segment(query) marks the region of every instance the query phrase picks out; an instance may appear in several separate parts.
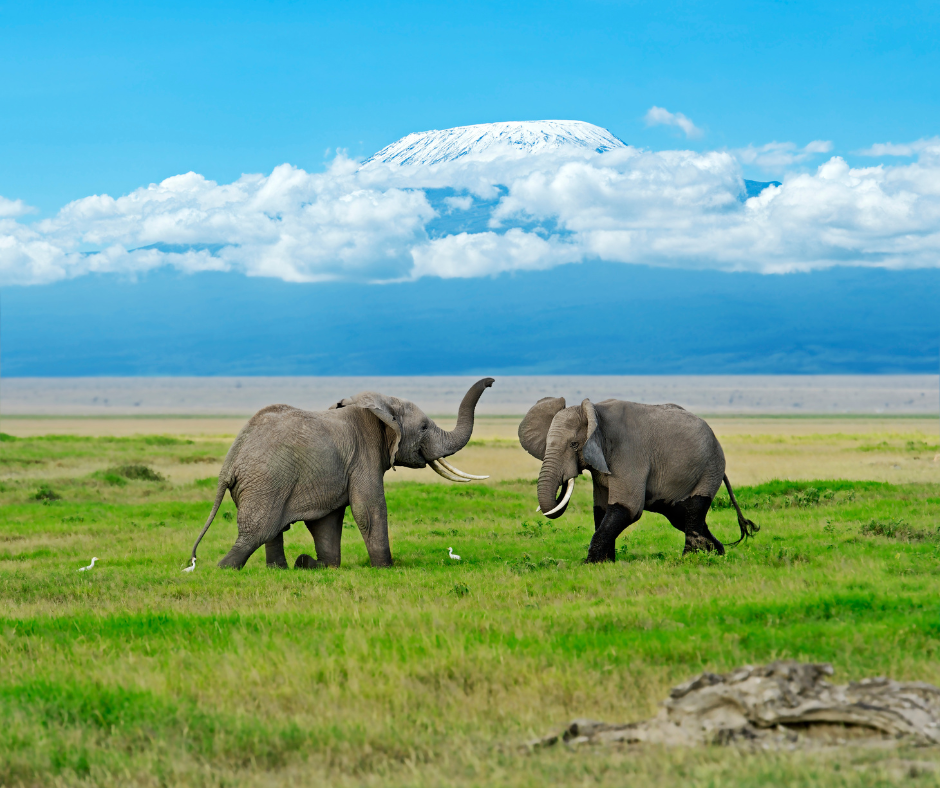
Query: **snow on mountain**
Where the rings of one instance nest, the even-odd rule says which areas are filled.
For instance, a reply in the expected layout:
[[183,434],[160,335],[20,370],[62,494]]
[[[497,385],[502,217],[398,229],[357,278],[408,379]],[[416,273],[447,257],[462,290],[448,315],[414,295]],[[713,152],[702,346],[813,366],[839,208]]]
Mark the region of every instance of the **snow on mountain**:
[[497,158],[547,152],[600,153],[613,149],[626,147],[625,143],[606,129],[582,121],[560,120],[500,122],[413,133],[406,136],[379,151],[363,163],[363,167],[385,164],[404,165],[432,165],[465,160],[489,161]]

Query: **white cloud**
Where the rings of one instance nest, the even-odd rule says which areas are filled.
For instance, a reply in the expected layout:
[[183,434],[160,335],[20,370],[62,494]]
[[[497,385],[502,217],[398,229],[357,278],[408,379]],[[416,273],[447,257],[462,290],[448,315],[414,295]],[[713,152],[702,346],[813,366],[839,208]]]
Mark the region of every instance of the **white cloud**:
[[436,276],[444,278],[468,278],[492,275],[511,270],[538,270],[547,269],[564,263],[580,261],[584,252],[577,246],[556,238],[545,239],[539,235],[513,227],[504,234],[488,232],[470,234],[462,233],[437,239],[414,250],[414,267],[411,277]]
[[830,141],[817,140],[809,143],[801,149],[793,142],[773,142],[757,147],[750,145],[746,148],[734,150],[734,154],[738,160],[745,164],[754,165],[763,169],[776,172],[782,171],[798,163],[804,162],[816,155],[830,152],[833,146]]
[[940,136],[927,139],[923,139],[910,143],[898,144],[890,143],[879,143],[858,152],[860,155],[874,157],[909,157],[920,155],[940,156]]
[[697,138],[703,135],[702,130],[695,126],[693,122],[686,116],[682,113],[673,113],[661,107],[654,106],[649,109],[644,118],[647,126],[663,125],[679,127],[684,133],[687,138]]
[[21,200],[10,200],[0,196],[0,219],[17,217],[36,212],[36,209],[27,205]]
[[452,196],[444,199],[444,203],[448,208],[448,212],[452,213],[458,211],[465,211],[472,207],[473,203],[472,197],[468,196]]
[[[341,280],[388,281],[430,276],[475,277],[515,270],[533,270],[592,259],[656,265],[770,272],[806,270],[840,264],[892,267],[938,267],[940,261],[940,150],[931,140],[911,143],[914,161],[857,168],[834,156],[812,171],[786,173],[786,167],[827,151],[830,143],[775,143],[741,151],[648,151],[630,147],[595,155],[542,155],[506,161],[359,170],[357,163],[340,154],[325,172],[312,174],[286,164],[265,175],[245,175],[230,184],[218,184],[194,173],[178,175],[118,197],[97,194],[66,205],[55,216],[26,224],[16,219],[27,209],[17,200],[0,201],[0,284],[43,283],[99,271],[132,274],[167,265],[186,272],[220,270],[299,281]],[[784,173],[783,184],[744,201],[741,166],[774,160],[774,155]],[[495,201],[488,232],[462,232],[460,215],[483,200]],[[426,228],[438,215],[424,190],[443,187],[455,189],[440,204],[451,232],[431,239]]]

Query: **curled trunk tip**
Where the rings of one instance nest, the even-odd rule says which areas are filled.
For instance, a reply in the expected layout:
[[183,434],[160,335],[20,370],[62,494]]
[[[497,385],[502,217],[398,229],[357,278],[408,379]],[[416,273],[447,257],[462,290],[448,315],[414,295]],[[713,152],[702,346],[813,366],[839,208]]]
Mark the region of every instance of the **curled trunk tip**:
[[458,410],[458,416],[455,428],[449,432],[442,430],[442,439],[441,444],[442,456],[449,456],[464,448],[469,441],[473,429],[475,408],[484,390],[493,384],[494,378],[485,378],[478,381],[468,390],[463,399]]

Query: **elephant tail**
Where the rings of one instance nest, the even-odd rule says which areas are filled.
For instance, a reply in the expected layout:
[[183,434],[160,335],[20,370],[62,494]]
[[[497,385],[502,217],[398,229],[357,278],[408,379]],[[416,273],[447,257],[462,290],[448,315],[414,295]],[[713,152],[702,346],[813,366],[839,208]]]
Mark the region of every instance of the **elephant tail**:
[[724,483],[727,488],[731,502],[736,511],[741,535],[738,540],[729,544],[728,546],[734,546],[757,533],[760,529],[758,525],[749,519],[745,518],[736,499],[729,480],[726,473],[723,478]]
[[231,484],[231,480],[223,473],[220,477],[213,507],[206,523],[193,546],[191,558],[195,561],[196,555],[196,551],[200,542],[207,532],[217,513],[224,498],[226,492],[229,488]]

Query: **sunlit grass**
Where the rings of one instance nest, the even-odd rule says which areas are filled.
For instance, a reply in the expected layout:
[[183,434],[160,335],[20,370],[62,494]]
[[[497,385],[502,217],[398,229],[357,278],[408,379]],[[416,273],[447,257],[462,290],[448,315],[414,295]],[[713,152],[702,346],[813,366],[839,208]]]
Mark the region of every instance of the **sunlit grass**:
[[[877,674],[940,683],[940,485],[816,479],[736,486],[736,495],[762,531],[727,556],[681,556],[683,537],[662,517],[648,514],[620,538],[616,565],[583,565],[593,528],[589,482],[579,483],[567,515],[553,523],[538,516],[532,479],[466,486],[401,482],[388,487],[394,568],[373,571],[354,523],[347,516],[342,569],[306,572],[267,570],[261,551],[237,574],[213,566],[235,539],[234,507],[229,499],[202,544],[196,573],[180,572],[211,505],[212,468],[182,460],[217,451],[211,443],[149,443],[142,438],[124,442],[90,441],[3,442],[0,451],[44,461],[48,477],[6,477],[0,496],[0,715],[0,784],[174,785],[289,784],[465,785],[503,784],[890,785],[888,753],[740,756],[721,749],[692,752],[647,750],[523,753],[516,745],[582,716],[625,722],[650,715],[671,686],[704,669],[719,671],[785,657],[834,663],[838,682]],[[148,481],[145,474],[113,486],[93,473],[135,463],[158,469],[196,465],[205,482]],[[708,520],[725,542],[737,538],[735,515],[721,497]],[[296,524],[285,537],[289,561],[314,547],[306,528]],[[72,450],[84,457],[79,475],[66,473]],[[100,559],[94,571],[77,573],[93,555]],[[36,496],[44,484],[57,498]],[[910,757],[938,759],[923,750]],[[449,560],[448,545],[463,559]]]

